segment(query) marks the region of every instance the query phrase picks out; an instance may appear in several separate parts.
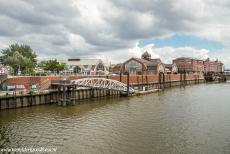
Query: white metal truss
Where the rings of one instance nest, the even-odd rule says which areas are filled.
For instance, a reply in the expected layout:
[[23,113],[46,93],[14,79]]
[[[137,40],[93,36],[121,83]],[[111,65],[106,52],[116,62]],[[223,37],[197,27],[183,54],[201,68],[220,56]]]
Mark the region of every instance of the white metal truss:
[[[125,92],[127,91],[127,87],[126,84],[122,83],[118,81],[104,78],[81,78],[83,79],[72,80],[71,83],[77,85],[77,86],[86,87],[94,88],[99,89],[105,89],[114,90],[118,91]],[[134,93],[134,89],[130,87],[129,86],[129,91],[130,93]]]

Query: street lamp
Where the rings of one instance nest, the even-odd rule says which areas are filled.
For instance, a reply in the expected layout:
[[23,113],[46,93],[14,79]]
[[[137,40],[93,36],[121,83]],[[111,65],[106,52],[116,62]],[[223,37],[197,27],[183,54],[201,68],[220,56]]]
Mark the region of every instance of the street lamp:
[[17,75],[21,75],[20,64],[19,66]]

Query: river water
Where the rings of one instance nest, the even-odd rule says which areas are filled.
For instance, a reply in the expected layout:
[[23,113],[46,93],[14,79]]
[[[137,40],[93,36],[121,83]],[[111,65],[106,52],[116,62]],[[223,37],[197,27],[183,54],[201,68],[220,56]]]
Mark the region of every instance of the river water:
[[112,153],[117,154],[128,153],[132,154],[157,153],[208,153],[219,154],[230,153],[230,84],[205,84],[190,86],[183,88],[176,88],[168,89],[162,92],[145,95],[126,98],[125,97],[102,98],[91,100],[86,100],[81,102],[82,104],[74,106],[62,107],[55,105],[48,105],[0,111],[0,148],[44,147],[57,148],[57,153],[103,153],[107,154]]

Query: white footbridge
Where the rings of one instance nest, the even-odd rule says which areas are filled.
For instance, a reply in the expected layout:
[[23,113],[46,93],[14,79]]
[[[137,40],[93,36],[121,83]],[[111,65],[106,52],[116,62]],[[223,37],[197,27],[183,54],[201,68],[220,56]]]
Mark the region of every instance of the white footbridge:
[[[77,86],[84,87],[86,87],[98,89],[103,89],[119,91],[123,92],[127,92],[127,85],[118,81],[105,78],[83,78],[81,79],[71,80],[71,84],[73,84]],[[133,93],[135,92],[133,88],[129,87],[129,93]]]

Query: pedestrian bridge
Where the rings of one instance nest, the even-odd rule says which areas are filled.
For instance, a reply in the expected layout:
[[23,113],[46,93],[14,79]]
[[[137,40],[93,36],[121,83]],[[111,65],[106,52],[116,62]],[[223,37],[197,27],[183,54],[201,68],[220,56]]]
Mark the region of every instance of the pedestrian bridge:
[[105,78],[81,78],[83,79],[70,80],[71,84],[82,87],[86,87],[98,89],[105,89],[118,91],[125,92],[129,91],[129,93],[133,93],[135,92],[133,88],[129,87],[129,90],[127,90],[127,85],[118,81]]

